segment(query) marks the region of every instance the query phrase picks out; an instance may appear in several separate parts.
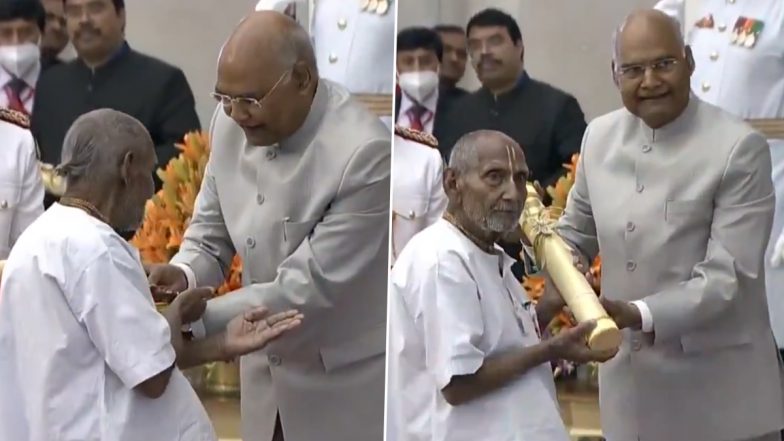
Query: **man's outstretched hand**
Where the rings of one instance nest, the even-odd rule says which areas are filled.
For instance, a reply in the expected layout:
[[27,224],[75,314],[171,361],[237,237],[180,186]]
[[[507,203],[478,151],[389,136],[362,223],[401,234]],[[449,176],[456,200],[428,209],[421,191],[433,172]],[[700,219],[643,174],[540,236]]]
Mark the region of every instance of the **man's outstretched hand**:
[[268,309],[264,307],[259,307],[248,311],[236,317],[229,322],[226,328],[224,343],[224,348],[227,358],[232,358],[250,353],[263,348],[271,341],[300,325],[304,316],[295,310],[269,315]]

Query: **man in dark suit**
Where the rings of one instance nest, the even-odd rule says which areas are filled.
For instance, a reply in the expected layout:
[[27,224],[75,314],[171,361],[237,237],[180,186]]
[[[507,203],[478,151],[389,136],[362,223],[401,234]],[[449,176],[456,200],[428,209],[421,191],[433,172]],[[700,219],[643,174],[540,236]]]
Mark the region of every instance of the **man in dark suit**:
[[472,17],[467,27],[469,57],[482,85],[479,90],[460,99],[448,113],[443,124],[445,132],[438,139],[448,151],[462,135],[477,130],[485,129],[501,131],[517,141],[523,147],[533,180],[538,180],[545,187],[555,183],[564,172],[563,164],[568,163],[574,153],[578,153],[586,124],[584,115],[577,100],[571,95],[548,84],[531,78],[524,68],[524,50],[521,32],[515,20],[507,14],[497,9],[486,9]]
[[440,99],[444,101],[444,108],[447,112],[453,103],[470,92],[456,85],[464,78],[467,60],[467,44],[465,31],[462,27],[454,25],[442,24],[433,28],[438,34],[443,44],[443,55],[441,64],[439,88]]
[[[36,93],[31,127],[40,147],[43,163],[59,164],[62,144],[67,130],[80,115],[99,108],[112,108],[133,116],[144,124],[155,142],[158,162],[163,166],[178,153],[174,145],[189,131],[200,129],[193,95],[185,76],[180,69],[131,49],[125,40],[125,6],[123,0],[65,0],[64,5],[68,32],[78,55],[78,59],[52,67],[41,76]],[[160,182],[156,178],[156,188],[160,188]]]
[[439,36],[436,32],[428,28],[420,27],[412,27],[401,30],[397,37],[397,56],[396,61],[398,85],[395,96],[395,124],[407,128],[432,134],[438,139],[443,131],[444,101],[439,93],[439,74],[443,52],[443,46]]

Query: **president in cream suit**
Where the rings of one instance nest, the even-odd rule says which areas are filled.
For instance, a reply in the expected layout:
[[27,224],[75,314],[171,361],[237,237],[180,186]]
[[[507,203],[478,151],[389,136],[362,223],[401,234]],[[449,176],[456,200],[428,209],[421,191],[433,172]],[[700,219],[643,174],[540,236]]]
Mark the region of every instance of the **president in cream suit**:
[[[202,321],[208,336],[224,327],[229,318],[255,305],[263,305],[275,312],[295,308],[305,315],[301,328],[263,350],[241,359],[242,425],[243,441],[312,441],[381,440],[383,435],[391,136],[381,121],[354,100],[343,87],[319,77],[307,33],[293,21],[278,12],[255,12],[242,22],[221,51],[214,97],[222,103],[211,123],[212,150],[192,220],[174,264],[150,269],[150,282],[180,290],[184,285],[217,286],[223,282],[230,262],[236,252],[243,260],[243,288],[209,301]],[[247,90],[259,90],[259,96],[247,97]]]
[[586,130],[575,181],[558,229],[565,241],[586,258],[602,257],[602,303],[623,330],[624,341],[616,357],[599,367],[601,425],[607,441],[713,441],[780,440],[778,431],[784,426],[784,403],[780,361],[768,319],[763,260],[773,218],[774,198],[769,147],[764,137],[738,118],[700,100],[690,92],[689,79],[695,67],[690,50],[683,45],[677,22],[658,11],[646,10],[629,15],[617,34],[612,71],[625,108],[595,119]]

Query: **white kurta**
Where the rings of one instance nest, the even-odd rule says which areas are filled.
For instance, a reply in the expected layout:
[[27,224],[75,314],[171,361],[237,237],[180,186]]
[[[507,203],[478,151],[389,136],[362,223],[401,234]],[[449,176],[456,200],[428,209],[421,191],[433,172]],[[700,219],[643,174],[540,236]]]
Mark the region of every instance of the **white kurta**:
[[157,399],[149,399],[133,388],[171,366],[175,360],[168,323],[155,309],[138,253],[108,226],[80,210],[55,204],[26,230],[11,253],[0,284],[0,417],[0,439],[20,441],[152,441],[156,440],[213,441],[217,439],[204,408],[183,374],[175,367],[165,393]]
[[446,402],[441,391],[454,376],[474,374],[488,357],[540,343],[532,304],[511,272],[512,260],[499,248],[492,254],[483,252],[446,220],[440,220],[413,238],[401,254],[391,274],[390,289],[388,389],[399,392],[389,404],[395,417],[396,441],[458,441],[493,440],[516,441],[568,441],[569,437],[560,416],[551,370],[548,364],[539,365],[505,387],[483,397],[459,406],[453,406]]

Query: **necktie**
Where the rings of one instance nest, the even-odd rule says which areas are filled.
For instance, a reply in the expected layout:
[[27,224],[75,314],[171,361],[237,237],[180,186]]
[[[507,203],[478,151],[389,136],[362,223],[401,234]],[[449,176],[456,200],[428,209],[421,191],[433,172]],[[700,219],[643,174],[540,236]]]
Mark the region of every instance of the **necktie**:
[[23,92],[28,86],[24,81],[18,78],[13,78],[5,85],[4,90],[8,99],[8,108],[25,114],[29,114],[25,108],[24,103],[21,97]]
[[425,122],[424,122],[423,118],[429,111],[423,106],[419,105],[415,105],[407,111],[407,115],[411,123],[410,128],[417,131],[424,131]]

